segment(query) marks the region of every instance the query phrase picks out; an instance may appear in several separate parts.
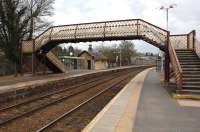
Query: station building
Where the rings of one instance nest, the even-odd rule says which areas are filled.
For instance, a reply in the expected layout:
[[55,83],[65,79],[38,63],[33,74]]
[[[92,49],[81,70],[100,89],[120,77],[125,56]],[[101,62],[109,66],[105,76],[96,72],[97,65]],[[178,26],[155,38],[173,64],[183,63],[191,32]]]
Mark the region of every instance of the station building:
[[78,56],[78,57],[83,58],[84,58],[85,62],[85,67],[87,67],[87,69],[93,69],[97,70],[102,69],[107,69],[108,67],[108,61],[107,56],[106,58],[103,54],[95,52],[86,51],[82,51]]

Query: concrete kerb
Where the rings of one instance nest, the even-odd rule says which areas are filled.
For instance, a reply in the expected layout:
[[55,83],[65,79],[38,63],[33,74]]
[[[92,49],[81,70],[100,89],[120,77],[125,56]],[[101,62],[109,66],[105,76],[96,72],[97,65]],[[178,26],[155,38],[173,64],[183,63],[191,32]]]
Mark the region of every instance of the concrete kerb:
[[[140,73],[133,78],[117,95],[104,107],[102,111],[98,113],[96,117],[81,131],[84,132],[99,132],[105,130],[111,132],[109,131],[126,132],[132,132],[134,122],[136,114],[138,104],[141,90],[143,86],[143,83],[149,71],[153,69],[151,68],[149,68]],[[108,113],[112,110],[111,106],[118,106],[119,108],[123,110],[118,112],[120,113],[116,113],[114,114],[118,114],[118,116],[112,116],[106,113]],[[117,119],[111,119],[115,121],[109,126],[109,121],[108,124],[105,126],[101,126],[102,123],[100,122],[104,122],[104,124],[106,124],[106,120],[105,122],[103,118],[104,118],[108,119],[109,118],[108,116],[115,118]],[[118,102],[123,95],[127,96],[126,100],[122,99],[123,100],[125,104]]]

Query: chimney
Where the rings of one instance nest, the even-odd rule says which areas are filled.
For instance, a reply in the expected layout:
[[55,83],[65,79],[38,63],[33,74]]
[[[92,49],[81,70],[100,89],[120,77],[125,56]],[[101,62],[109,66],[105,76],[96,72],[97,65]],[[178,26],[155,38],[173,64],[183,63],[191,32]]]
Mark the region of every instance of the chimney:
[[92,53],[92,45],[90,43],[88,50],[88,52]]

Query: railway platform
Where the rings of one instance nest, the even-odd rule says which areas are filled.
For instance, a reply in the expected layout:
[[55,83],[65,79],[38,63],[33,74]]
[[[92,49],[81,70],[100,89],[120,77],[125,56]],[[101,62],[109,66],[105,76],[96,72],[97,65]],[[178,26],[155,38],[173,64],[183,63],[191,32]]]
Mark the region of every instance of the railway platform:
[[55,74],[37,75],[33,76],[31,75],[27,75],[16,77],[11,76],[3,77],[0,80],[0,101],[2,101],[18,97],[22,97],[27,94],[32,92],[33,91],[41,91],[42,89],[40,90],[41,86],[47,86],[53,84],[57,84],[55,83],[64,80],[69,80],[73,78],[77,78],[83,76],[87,76],[87,75],[99,72],[101,71],[89,70],[80,70],[78,71],[72,71],[67,73]]
[[2,77],[0,77],[0,93],[15,89],[16,89],[33,85],[41,84],[62,79],[66,79],[67,78],[79,76],[87,74],[90,74],[96,72],[95,70],[76,70],[65,73],[57,74],[50,74],[38,75],[32,76],[32,74],[26,74],[22,76],[20,76],[14,77],[13,75]]
[[179,100],[173,99],[166,89],[161,85],[159,75],[154,69],[150,68],[142,72],[132,79],[129,84],[126,85],[123,90],[119,92],[117,96],[116,96],[106,105],[102,111],[98,113],[96,117],[83,129],[83,132],[148,132],[199,132],[200,128],[200,102],[193,100]]
[[70,78],[81,76],[94,73],[110,71],[120,69],[132,67],[135,67],[133,66],[124,66],[122,67],[114,68],[98,70],[73,70],[66,73],[54,74],[50,74],[38,75],[32,76],[32,74],[26,74],[22,76],[20,76],[14,77],[13,75],[2,77],[0,77],[0,93],[15,89],[16,89],[28,86],[37,85],[53,81]]
[[55,74],[51,74],[39,75],[32,76],[32,74],[26,74],[22,76],[20,76],[14,77],[13,75],[2,77],[0,77],[0,93],[24,87],[28,87],[29,86],[42,84],[53,81],[70,78],[81,76],[94,73],[109,71],[126,68],[133,67],[131,66],[124,66],[122,67],[99,70],[73,70],[66,73]]

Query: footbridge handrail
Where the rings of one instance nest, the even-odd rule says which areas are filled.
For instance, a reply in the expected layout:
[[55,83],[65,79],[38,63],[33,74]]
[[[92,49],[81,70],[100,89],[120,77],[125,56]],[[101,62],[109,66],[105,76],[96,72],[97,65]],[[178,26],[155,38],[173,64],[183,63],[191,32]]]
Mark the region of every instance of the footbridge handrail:
[[195,31],[191,31],[191,32],[187,34],[183,34],[171,35],[170,37],[170,41],[172,45],[175,49],[184,49],[191,50],[195,50],[195,43],[194,45],[195,39]]
[[197,39],[195,39],[195,51],[198,56],[199,58],[200,56],[200,41]]
[[183,72],[179,61],[176,54],[175,48],[173,47],[171,42],[169,42],[169,53],[170,59],[174,73],[176,82],[177,89],[179,89],[179,91],[182,87],[182,82]]

